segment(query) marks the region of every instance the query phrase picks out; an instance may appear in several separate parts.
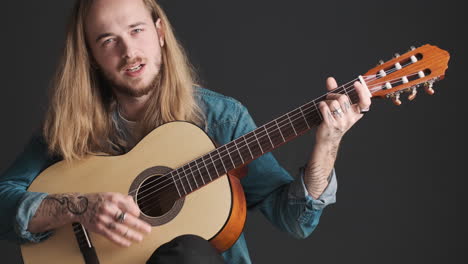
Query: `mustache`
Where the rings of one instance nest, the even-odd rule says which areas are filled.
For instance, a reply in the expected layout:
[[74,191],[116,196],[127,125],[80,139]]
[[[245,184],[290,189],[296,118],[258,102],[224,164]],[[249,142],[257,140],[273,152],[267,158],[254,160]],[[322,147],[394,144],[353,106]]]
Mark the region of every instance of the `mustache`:
[[136,57],[136,58],[129,60],[128,59],[122,60],[122,61],[119,65],[118,69],[119,69],[120,72],[131,65],[138,64],[143,64],[143,59],[140,57]]

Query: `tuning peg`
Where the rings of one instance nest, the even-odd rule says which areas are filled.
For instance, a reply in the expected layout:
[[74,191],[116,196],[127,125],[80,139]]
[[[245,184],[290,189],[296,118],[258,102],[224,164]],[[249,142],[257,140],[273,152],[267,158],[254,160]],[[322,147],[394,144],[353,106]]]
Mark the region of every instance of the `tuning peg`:
[[396,92],[398,93],[396,93],[392,96],[392,100],[393,102],[396,106],[400,106],[402,103],[400,99],[400,93]]
[[433,82],[428,82],[424,84],[424,88],[426,93],[430,95],[432,95],[436,92],[433,89]]
[[395,53],[394,56],[394,58],[396,58],[400,57],[400,54],[399,53]]
[[379,60],[379,65],[385,64],[384,63],[384,61],[383,60]]
[[416,87],[412,87],[411,89],[411,93],[412,94],[408,95],[408,100],[412,101],[413,100],[416,98],[417,93],[417,89]]
[[416,49],[414,46],[410,46],[410,50],[412,51]]

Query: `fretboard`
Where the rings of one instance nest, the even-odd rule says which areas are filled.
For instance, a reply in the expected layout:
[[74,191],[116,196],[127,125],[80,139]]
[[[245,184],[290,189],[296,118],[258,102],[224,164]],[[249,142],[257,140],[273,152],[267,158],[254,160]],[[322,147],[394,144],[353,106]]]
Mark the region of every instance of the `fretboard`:
[[[314,127],[320,124],[323,119],[318,107],[318,103],[326,99],[327,93],[267,123],[244,135],[228,143],[223,145],[204,155],[170,172],[167,176],[173,179],[178,194],[181,198],[225,174],[229,171],[242,166],[290,141],[307,132]],[[358,97],[356,92],[353,87],[340,86],[333,91],[334,93],[347,94],[353,104],[358,102]]]

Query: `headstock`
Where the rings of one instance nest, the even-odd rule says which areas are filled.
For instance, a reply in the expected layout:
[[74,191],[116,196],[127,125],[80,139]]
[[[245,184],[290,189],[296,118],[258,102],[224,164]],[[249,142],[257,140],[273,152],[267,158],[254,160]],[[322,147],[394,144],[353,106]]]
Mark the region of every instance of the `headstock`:
[[379,65],[368,71],[363,77],[365,77],[367,86],[374,97],[392,98],[393,102],[397,105],[401,105],[400,95],[405,92],[409,93],[408,99],[413,100],[416,96],[418,86],[423,86],[426,92],[431,95],[434,94],[433,83],[444,78],[450,56],[448,52],[437,47],[427,44],[418,48],[411,47],[411,50],[402,55],[395,54],[395,58],[386,62],[380,61]]

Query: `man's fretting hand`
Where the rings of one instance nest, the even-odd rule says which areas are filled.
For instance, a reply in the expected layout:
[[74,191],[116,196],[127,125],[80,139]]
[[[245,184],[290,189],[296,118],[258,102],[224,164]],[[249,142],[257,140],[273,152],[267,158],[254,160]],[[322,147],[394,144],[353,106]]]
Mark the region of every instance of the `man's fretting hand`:
[[[308,191],[311,196],[316,199],[323,193],[328,184],[328,178],[333,168],[336,158],[340,142],[345,133],[363,116],[363,112],[367,112],[371,104],[371,92],[359,82],[355,82],[354,87],[359,98],[359,102],[353,105],[349,98],[346,94],[329,93],[324,101],[320,102],[318,106],[323,120],[316,132],[316,144],[305,171],[304,181]],[[337,84],[334,78],[331,77],[327,79],[326,86],[329,92],[337,88]]]

